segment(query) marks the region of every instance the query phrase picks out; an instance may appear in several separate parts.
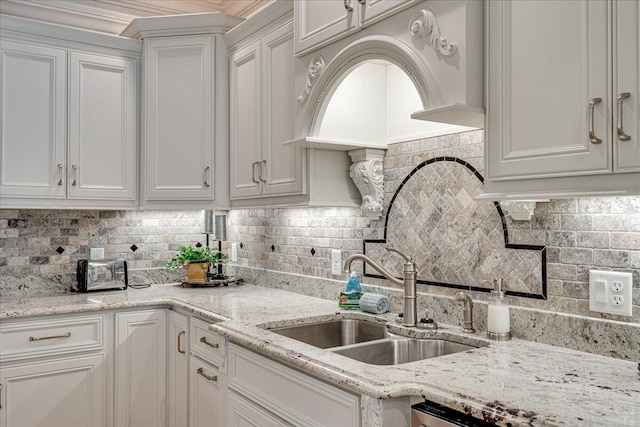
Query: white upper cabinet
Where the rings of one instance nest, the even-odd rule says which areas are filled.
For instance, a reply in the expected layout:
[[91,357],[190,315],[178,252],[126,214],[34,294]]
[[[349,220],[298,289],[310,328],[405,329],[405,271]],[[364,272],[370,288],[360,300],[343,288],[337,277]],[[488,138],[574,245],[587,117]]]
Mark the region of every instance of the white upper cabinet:
[[66,167],[66,50],[58,48],[8,41],[3,38],[0,42],[1,52],[2,128],[0,162],[0,197],[11,197],[66,198],[66,178],[64,174]]
[[346,36],[353,32],[377,21],[408,6],[422,0],[301,0],[294,2],[295,18],[295,55],[302,55]]
[[68,198],[86,198],[136,200],[137,149],[137,102],[136,85],[138,73],[137,61],[127,59],[113,58],[76,52],[70,52],[69,117],[69,191]]
[[[638,140],[638,52],[639,2],[598,2],[584,1],[552,1],[548,2],[522,1],[487,2],[488,14],[487,33],[488,105],[485,162],[486,166],[485,198],[501,199],[616,194],[640,192],[640,144]],[[626,142],[620,133],[618,127],[631,136]]]
[[125,36],[143,40],[143,94],[142,98],[141,167],[141,207],[167,209],[227,209],[229,205],[229,55],[220,35],[240,23],[243,19],[220,13],[201,13],[180,16],[137,18],[121,33]]
[[144,136],[145,168],[145,199],[150,200],[213,200],[213,168],[214,164],[213,149],[213,41],[213,35],[165,37],[145,40],[144,48],[145,90],[145,131]]
[[619,1],[613,4],[613,27],[614,31],[613,38],[614,46],[613,57],[614,61],[613,94],[615,103],[613,112],[614,142],[614,172],[640,172],[640,2],[634,1]]
[[138,71],[141,43],[137,41],[1,16],[2,39],[1,44],[2,125],[0,187],[1,204],[4,208],[133,208],[137,205]]
[[302,178],[303,159],[301,148],[285,147],[283,143],[293,138],[294,132],[295,107],[293,49],[293,24],[289,22],[263,36],[249,45],[232,53],[231,64],[231,199],[290,194],[299,194],[303,191]]
[[261,121],[262,109],[262,73],[260,69],[260,50],[261,42],[259,40],[231,55],[231,97],[230,101],[231,109],[230,149],[231,163],[231,198],[255,197],[261,195],[261,183],[258,169],[262,167],[262,125]]

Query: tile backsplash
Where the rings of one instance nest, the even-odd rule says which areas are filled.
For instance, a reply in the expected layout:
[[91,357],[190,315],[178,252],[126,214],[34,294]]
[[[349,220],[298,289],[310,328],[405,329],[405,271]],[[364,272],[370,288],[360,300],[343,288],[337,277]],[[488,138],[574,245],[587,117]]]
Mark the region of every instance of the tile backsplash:
[[[548,300],[514,298],[512,304],[557,312],[612,318],[626,322],[640,322],[640,197],[588,198],[555,200],[539,203],[532,221],[507,221],[510,243],[546,246]],[[106,258],[123,258],[129,261],[131,269],[161,268],[182,244],[204,243],[202,211],[68,211],[0,209],[0,285],[27,276],[57,276],[74,274],[77,260],[88,257],[90,247],[105,247]],[[330,253],[332,248],[342,248],[344,260],[348,255],[363,251],[363,239],[382,239],[384,235],[384,219],[371,221],[361,215],[359,209],[355,208],[269,208],[234,210],[229,212],[227,229],[229,241],[239,243],[239,264],[248,267],[293,273],[322,278],[346,279],[330,275]],[[404,178],[419,164],[434,157],[451,156],[463,159],[481,173],[483,169],[483,143],[481,130],[391,145],[385,159],[385,214],[390,200]],[[611,269],[633,272],[634,317],[618,317],[598,314],[588,311],[588,272],[590,268]],[[450,295],[454,290],[421,285],[432,294]],[[473,298],[486,299],[486,293],[475,293]],[[416,263],[424,262],[418,253]],[[387,282],[368,279],[381,285]],[[470,237],[475,230],[467,230]]]

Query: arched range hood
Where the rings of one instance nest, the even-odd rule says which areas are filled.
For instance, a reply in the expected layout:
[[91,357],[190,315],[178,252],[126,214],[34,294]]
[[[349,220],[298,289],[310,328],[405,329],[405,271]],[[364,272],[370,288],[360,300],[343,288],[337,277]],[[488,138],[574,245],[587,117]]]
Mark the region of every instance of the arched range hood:
[[369,218],[379,218],[382,212],[382,161],[388,144],[461,132],[484,127],[482,30],[483,26],[482,1],[449,1],[421,3],[347,38],[300,58],[306,73],[297,73],[296,86],[301,88],[297,97],[296,138],[285,145],[318,149],[347,151],[353,162],[350,173],[363,197],[362,210]]

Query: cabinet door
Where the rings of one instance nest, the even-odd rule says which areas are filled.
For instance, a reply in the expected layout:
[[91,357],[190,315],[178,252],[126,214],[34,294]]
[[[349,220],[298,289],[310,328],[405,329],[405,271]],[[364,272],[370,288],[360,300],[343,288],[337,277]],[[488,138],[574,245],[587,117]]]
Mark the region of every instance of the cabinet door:
[[149,200],[212,200],[214,183],[213,132],[213,36],[186,36],[182,37],[162,37],[145,41],[144,48],[145,106],[143,143],[145,167],[145,197]]
[[331,41],[356,30],[358,19],[358,0],[304,0],[294,2],[295,28],[295,53],[298,55],[327,44]]
[[261,191],[259,170],[262,166],[261,139],[262,126],[261,122],[262,74],[260,68],[260,40],[251,45],[234,53],[231,57],[231,76],[230,101],[231,113],[230,148],[231,174],[230,194],[232,199],[260,196]]
[[136,192],[137,138],[137,92],[136,88],[137,64],[135,60],[121,59],[76,52],[70,52],[69,87],[70,94],[69,105],[69,161],[70,167],[68,172],[69,198],[88,198],[134,200]]
[[190,360],[190,380],[189,403],[190,408],[189,415],[189,427],[216,427],[220,426],[220,387],[218,383],[218,370],[211,365],[197,358],[192,356]]
[[1,51],[1,94],[0,195],[6,197],[30,197],[65,198],[66,183],[64,173],[66,164],[66,51],[61,49],[25,44],[2,40],[0,45]]
[[[629,93],[629,97],[622,99],[620,105],[614,105],[614,172],[625,172],[640,171],[640,3],[636,1],[618,1],[613,3],[614,11],[613,15],[614,45],[614,89],[613,96],[617,98],[620,94]],[[617,131],[620,127],[622,132]]]
[[166,425],[166,338],[167,334],[166,321],[166,312],[162,310],[152,310],[142,312],[116,313],[115,402],[116,425],[120,426],[151,427]]
[[283,146],[283,142],[294,138],[295,96],[295,82],[293,54],[293,23],[289,23],[263,37],[264,98],[262,110],[265,114],[263,132],[263,157],[265,161],[261,166],[261,172],[266,185],[262,193],[266,195],[298,194],[303,191],[302,181],[303,149]]
[[[492,1],[485,4],[488,9],[488,121],[486,156],[489,180],[504,180],[605,173],[610,172],[612,167],[610,124],[610,89],[608,81],[608,46],[609,34],[607,2],[582,0],[570,1]],[[589,100],[601,98],[594,106],[594,124],[590,127]],[[591,128],[601,143],[591,142],[589,132]]]
[[188,381],[189,373],[188,369],[189,359],[188,317],[170,310],[169,314],[168,331],[168,388],[167,392],[168,396],[168,427],[182,427],[187,425],[188,413]]
[[395,12],[410,6],[411,4],[422,0],[367,0],[363,3],[358,3],[359,11],[359,26],[368,25],[378,21]]
[[53,427],[84,426],[105,426],[104,361],[103,354],[78,358],[63,359],[51,362],[36,363],[0,369],[0,381],[2,388],[0,423],[2,427],[44,426]]
[[227,408],[228,414],[228,427],[278,427],[287,425],[278,418],[264,410],[255,406],[244,398],[234,393],[228,393],[228,404]]

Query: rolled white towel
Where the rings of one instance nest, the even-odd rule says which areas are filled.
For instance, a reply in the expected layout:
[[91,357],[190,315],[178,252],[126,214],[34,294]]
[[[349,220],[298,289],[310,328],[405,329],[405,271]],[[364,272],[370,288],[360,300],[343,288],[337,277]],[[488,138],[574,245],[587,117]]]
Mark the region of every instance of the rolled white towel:
[[364,293],[361,297],[359,303],[361,311],[377,314],[382,314],[388,312],[390,309],[390,303],[388,297],[380,294],[372,293]]

